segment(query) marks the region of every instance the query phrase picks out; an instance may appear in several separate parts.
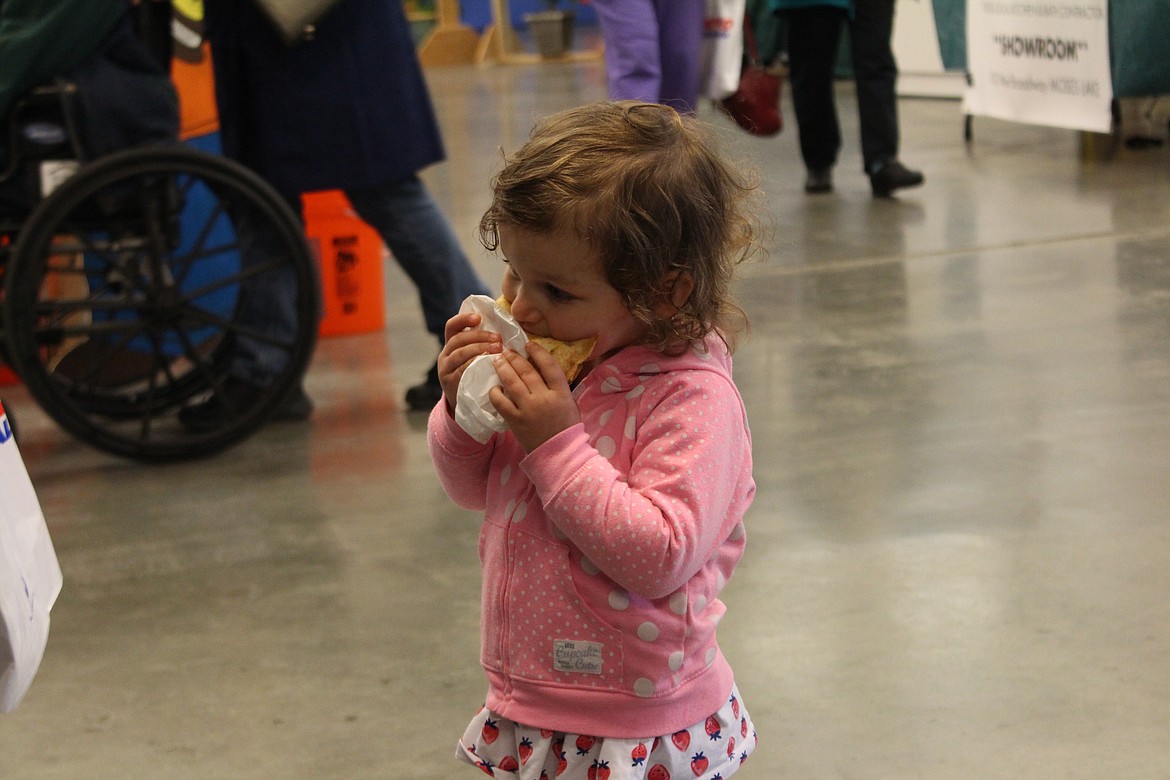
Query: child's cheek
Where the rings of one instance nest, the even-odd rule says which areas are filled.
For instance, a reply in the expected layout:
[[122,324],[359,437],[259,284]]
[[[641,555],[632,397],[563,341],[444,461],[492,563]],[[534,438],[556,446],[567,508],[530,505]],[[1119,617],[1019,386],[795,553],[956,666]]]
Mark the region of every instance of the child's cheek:
[[501,290],[504,298],[510,302],[515,300],[517,291],[517,283],[513,275],[509,272],[505,272],[502,283]]

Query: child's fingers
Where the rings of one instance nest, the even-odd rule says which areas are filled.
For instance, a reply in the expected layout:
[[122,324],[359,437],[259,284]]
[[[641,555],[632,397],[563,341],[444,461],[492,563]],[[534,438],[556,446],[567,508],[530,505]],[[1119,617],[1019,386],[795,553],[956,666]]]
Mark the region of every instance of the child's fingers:
[[507,349],[495,359],[495,367],[502,386],[509,393],[513,395],[524,392],[530,392],[537,389],[545,384],[541,375],[525,356],[511,349]]
[[489,389],[488,398],[491,402],[498,413],[506,419],[510,419],[514,417],[518,414],[518,409],[516,405],[507,394],[502,386],[494,386]]
[[465,365],[481,355],[490,354],[499,350],[498,342],[482,341],[477,341],[452,348],[444,349],[447,364],[451,370]]
[[458,332],[447,341],[438,359],[438,373],[441,386],[449,397],[456,391],[463,374],[472,361],[481,355],[497,353],[502,349],[499,335],[478,330],[465,330]]
[[525,388],[524,382],[519,376],[512,362],[512,358],[517,354],[511,350],[507,349],[495,357],[493,363],[500,382],[500,386],[506,393],[514,393]]
[[447,351],[477,346],[484,349],[494,346],[497,352],[501,344],[501,338],[498,334],[481,330],[464,330],[456,333],[447,339],[445,346]]
[[475,328],[481,323],[481,316],[473,311],[468,313],[458,314],[450,318],[445,325],[445,341],[448,341],[457,334],[469,329]]
[[[524,355],[512,350],[507,350],[493,361],[500,384],[489,391],[489,398],[525,450],[530,452],[553,436],[580,421],[580,413],[565,381],[563,371],[547,352],[533,352],[533,359],[543,364],[544,374]],[[546,383],[544,373],[556,377],[552,386]]]
[[568,381],[560,364],[547,349],[535,342],[530,341],[526,344],[528,355],[528,359],[539,372],[546,386],[553,388],[563,386],[568,387]]

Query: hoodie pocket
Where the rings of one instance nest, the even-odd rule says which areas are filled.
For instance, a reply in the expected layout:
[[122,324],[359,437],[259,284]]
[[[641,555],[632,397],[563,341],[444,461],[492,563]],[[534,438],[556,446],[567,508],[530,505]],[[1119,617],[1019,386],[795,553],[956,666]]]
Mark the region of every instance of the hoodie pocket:
[[507,641],[513,676],[517,678],[590,688],[618,689],[623,687],[624,659],[622,633],[599,618],[582,597],[574,581],[568,547],[541,537],[523,534],[517,535],[515,544],[516,570],[508,595],[510,634]]

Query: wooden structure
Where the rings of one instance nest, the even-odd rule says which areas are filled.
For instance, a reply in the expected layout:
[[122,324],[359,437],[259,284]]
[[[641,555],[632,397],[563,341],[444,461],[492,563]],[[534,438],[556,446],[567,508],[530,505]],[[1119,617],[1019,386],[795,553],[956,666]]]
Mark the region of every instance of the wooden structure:
[[513,26],[508,0],[491,0],[492,22],[481,35],[462,23],[459,0],[436,0],[436,25],[419,46],[419,57],[423,66],[481,63],[493,60],[503,64],[530,64],[542,62],[563,62],[596,60],[602,57],[601,46],[587,50],[575,50],[558,57],[543,57],[535,53],[526,51]]
[[459,0],[436,0],[437,22],[435,27],[422,42],[419,47],[419,58],[422,66],[465,64],[477,62],[480,43],[480,36],[471,28],[461,23],[460,5]]

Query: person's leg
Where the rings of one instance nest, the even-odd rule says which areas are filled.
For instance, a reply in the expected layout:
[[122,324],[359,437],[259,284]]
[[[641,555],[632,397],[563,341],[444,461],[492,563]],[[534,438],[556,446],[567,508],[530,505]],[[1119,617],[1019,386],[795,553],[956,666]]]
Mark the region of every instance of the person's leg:
[[697,105],[701,80],[701,65],[705,11],[705,0],[655,0],[658,29],[661,75],[658,102],[671,106],[681,113],[693,113]]
[[[417,176],[387,186],[365,190],[347,190],[346,195],[359,216],[377,231],[395,259],[417,288],[427,329],[442,346],[446,321],[455,314],[466,297],[475,294],[490,294],[488,286],[478,277],[448,221]],[[436,365],[431,367],[423,382],[408,389],[405,396],[409,408],[429,411],[442,396]]]
[[922,185],[925,177],[918,171],[908,169],[898,160],[899,136],[896,87],[897,67],[892,48],[894,0],[859,0],[856,4],[856,13],[851,25],[851,43],[857,93],[863,165],[875,197],[889,197],[895,190]]
[[393,185],[365,190],[347,190],[346,195],[359,217],[377,231],[396,261],[416,286],[423,311],[426,328],[442,343],[446,321],[457,312],[463,300],[471,294],[488,294],[488,288],[475,272],[449,222],[418,177],[411,177]]
[[603,40],[609,97],[614,100],[632,99],[657,103],[662,90],[663,66],[660,60],[658,23],[651,0],[593,0],[592,5],[596,13]]
[[[297,286],[295,270],[290,264],[277,262],[275,268],[247,278],[241,283],[240,295],[245,304],[238,309],[235,321],[239,334],[231,372],[233,376],[255,386],[266,386],[285,367],[290,349],[277,344],[291,344],[296,340],[297,318],[296,304]],[[284,247],[272,223],[255,219],[244,210],[235,215],[234,222],[239,242],[242,268],[259,267],[281,257]],[[299,203],[289,203],[295,214],[301,213]]]
[[[295,268],[287,261],[286,247],[272,222],[241,208],[232,217],[239,246],[241,270],[246,271],[272,265],[268,270],[245,275],[239,286],[239,303],[232,321],[235,331],[235,344],[228,378],[210,397],[180,410],[179,421],[194,432],[208,432],[229,424],[233,417],[250,410],[258,399],[286,367],[299,339],[297,302],[298,286]],[[312,402],[301,385],[282,401],[272,414],[272,421],[308,419],[313,410]],[[294,213],[300,215],[299,200],[288,202]]]
[[834,96],[834,73],[841,30],[846,14],[839,9],[817,7],[787,12],[785,16],[788,26],[789,77],[802,157],[810,172],[828,172],[836,162],[841,143],[841,137]]
[[899,142],[896,87],[897,67],[892,48],[893,21],[895,0],[859,0],[855,4],[855,15],[850,24],[851,51],[857,94],[862,154],[866,173],[871,174],[885,162],[897,158]]

